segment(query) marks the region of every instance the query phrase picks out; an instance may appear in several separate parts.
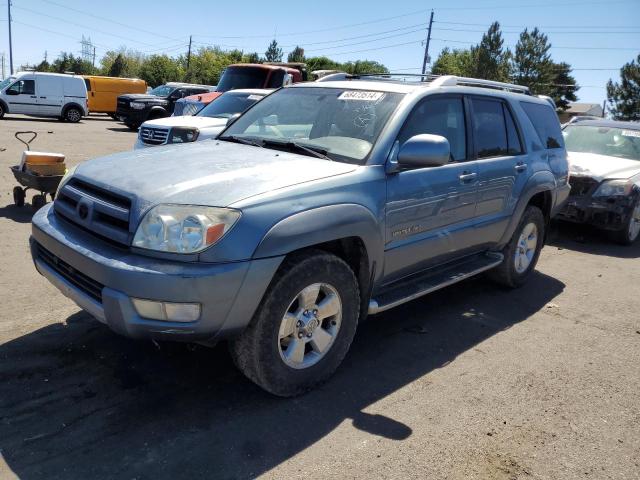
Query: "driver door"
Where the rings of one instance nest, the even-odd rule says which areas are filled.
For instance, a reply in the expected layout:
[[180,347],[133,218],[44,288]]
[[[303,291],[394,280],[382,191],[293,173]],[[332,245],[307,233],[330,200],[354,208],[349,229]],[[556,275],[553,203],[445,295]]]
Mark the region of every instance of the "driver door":
[[18,80],[6,90],[7,100],[9,104],[9,110],[11,113],[33,115],[40,113],[39,112],[36,92],[35,89],[35,80],[30,78],[24,78],[24,77]]
[[416,106],[407,119],[398,138],[400,145],[413,136],[426,133],[440,135],[448,139],[451,149],[451,160],[449,164],[437,167],[407,169],[388,175],[387,184],[385,259],[384,282],[388,283],[426,268],[464,255],[473,249],[473,228],[478,188],[478,163],[469,159],[472,154],[467,128],[468,122],[464,99],[459,95],[438,95],[428,97]]

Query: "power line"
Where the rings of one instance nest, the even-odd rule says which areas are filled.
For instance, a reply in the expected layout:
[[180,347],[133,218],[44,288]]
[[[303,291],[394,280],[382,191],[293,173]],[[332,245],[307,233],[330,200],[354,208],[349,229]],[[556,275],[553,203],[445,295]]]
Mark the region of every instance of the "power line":
[[387,40],[385,39],[395,38],[415,33],[419,32],[423,32],[425,30],[424,25],[422,28],[406,32],[399,34],[391,35],[374,39],[371,39],[359,42],[349,43],[341,45],[337,45],[310,50],[310,52],[314,52],[334,49],[337,48],[341,48],[345,47],[371,43],[372,41]]
[[[546,31],[545,34],[554,34],[552,35],[561,34],[616,34],[640,34],[640,31]],[[459,32],[482,33],[486,33],[487,30],[458,29],[452,28],[441,28],[439,27],[434,30],[441,31],[455,31]],[[517,34],[522,32],[521,31],[507,30],[501,30],[502,33],[513,33]]]
[[[553,26],[549,25],[541,25],[537,26],[539,29],[568,28],[587,28],[591,29],[610,28],[626,28],[624,29],[633,28],[638,28],[637,25],[631,26],[610,25],[606,26],[602,25],[557,25]],[[433,21],[436,23],[454,25],[477,26],[481,26],[486,27],[488,23],[466,23],[462,22],[440,21]],[[533,28],[536,26],[526,25],[504,25],[500,24],[501,27],[514,28]]]
[[[637,48],[633,47],[589,47],[581,46],[583,47],[573,46],[559,46],[551,45],[550,48],[555,49],[561,49],[584,50],[624,50],[637,51]],[[465,41],[449,39],[437,38],[432,39],[440,41],[447,43],[454,43],[470,45],[473,44],[473,41]],[[515,48],[515,45],[508,45],[508,47]]]

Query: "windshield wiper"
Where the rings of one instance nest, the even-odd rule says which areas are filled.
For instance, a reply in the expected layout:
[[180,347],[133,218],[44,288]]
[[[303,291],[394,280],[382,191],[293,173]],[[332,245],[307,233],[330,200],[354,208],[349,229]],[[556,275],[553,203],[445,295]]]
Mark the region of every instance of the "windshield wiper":
[[232,136],[227,136],[221,137],[218,139],[225,141],[231,141],[237,143],[259,147],[263,147],[264,145],[255,140],[251,140],[246,138],[234,135],[230,135]]
[[313,156],[317,158],[321,158],[326,160],[333,161],[330,157],[327,156],[328,150],[323,148],[309,145],[304,145],[300,143],[290,140],[285,141],[281,141],[269,139],[263,139],[263,143],[266,145],[272,144],[273,145],[296,149],[300,151],[304,152],[308,155]]

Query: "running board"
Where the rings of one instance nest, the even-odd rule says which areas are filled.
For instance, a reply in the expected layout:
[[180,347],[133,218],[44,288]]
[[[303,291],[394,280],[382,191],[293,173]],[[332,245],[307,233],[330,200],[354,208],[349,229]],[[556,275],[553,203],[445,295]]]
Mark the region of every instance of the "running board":
[[502,263],[504,257],[501,253],[489,252],[484,254],[474,255],[447,265],[436,271],[432,270],[422,274],[414,275],[400,281],[370,300],[368,314],[377,314],[430,293],[454,284],[480,273],[491,269]]

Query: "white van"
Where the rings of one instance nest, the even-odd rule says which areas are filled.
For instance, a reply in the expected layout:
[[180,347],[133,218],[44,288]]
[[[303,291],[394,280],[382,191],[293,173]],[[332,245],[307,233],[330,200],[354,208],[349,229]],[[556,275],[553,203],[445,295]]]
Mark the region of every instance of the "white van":
[[20,114],[42,117],[55,117],[74,123],[79,121],[84,116],[88,115],[87,92],[84,80],[81,76],[38,72],[21,72],[0,82],[0,119],[5,113]]

